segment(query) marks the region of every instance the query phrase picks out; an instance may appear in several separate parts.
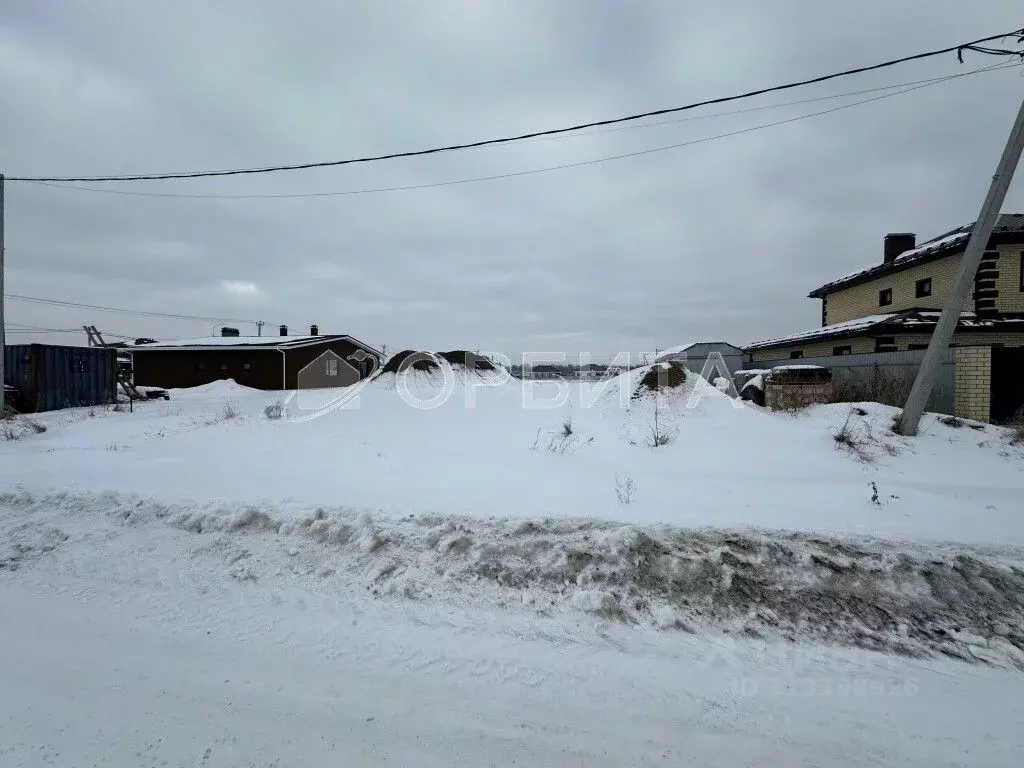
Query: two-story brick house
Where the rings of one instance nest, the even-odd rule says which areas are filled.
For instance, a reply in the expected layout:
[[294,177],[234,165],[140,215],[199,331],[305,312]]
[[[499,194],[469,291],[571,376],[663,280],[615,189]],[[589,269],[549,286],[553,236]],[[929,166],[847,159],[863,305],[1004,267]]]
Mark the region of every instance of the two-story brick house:
[[[822,301],[821,327],[779,338],[757,342],[745,348],[754,365],[761,361],[922,349],[926,347],[940,311],[951,292],[973,224],[969,224],[919,245],[914,234],[898,233],[885,236],[882,262],[816,288],[808,296]],[[971,291],[966,301],[951,346],[976,348],[972,354],[982,369],[990,371],[992,396],[999,400],[999,417],[1014,401],[1012,378],[1019,374],[1024,378],[1024,214],[1001,214],[988,244]]]

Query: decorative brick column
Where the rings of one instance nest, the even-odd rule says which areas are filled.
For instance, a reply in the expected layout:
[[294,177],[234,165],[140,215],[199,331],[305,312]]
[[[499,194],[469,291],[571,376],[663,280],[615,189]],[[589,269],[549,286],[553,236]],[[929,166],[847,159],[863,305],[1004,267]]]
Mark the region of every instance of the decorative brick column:
[[981,421],[988,421],[990,417],[991,377],[991,356],[992,348],[988,346],[955,347],[955,416]]

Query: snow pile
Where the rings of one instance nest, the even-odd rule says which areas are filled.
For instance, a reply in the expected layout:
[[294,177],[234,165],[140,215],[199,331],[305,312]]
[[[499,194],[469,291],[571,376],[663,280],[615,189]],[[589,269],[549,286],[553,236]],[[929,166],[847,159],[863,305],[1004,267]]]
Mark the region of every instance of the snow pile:
[[808,535],[682,529],[672,526],[649,527],[579,519],[490,520],[442,515],[395,517],[340,506],[301,512],[270,506],[168,505],[120,494],[62,494],[42,496],[10,492],[0,496],[0,530],[13,547],[0,564],[7,568],[66,543],[68,521],[90,528],[89,519],[104,519],[137,535],[148,526],[168,526],[200,536],[226,552],[223,579],[275,583],[284,569],[314,591],[344,593],[359,589],[380,597],[490,606],[520,605],[540,613],[576,611],[641,625],[847,645],[914,656],[939,656],[1024,669],[1024,549],[1013,548],[928,547]]

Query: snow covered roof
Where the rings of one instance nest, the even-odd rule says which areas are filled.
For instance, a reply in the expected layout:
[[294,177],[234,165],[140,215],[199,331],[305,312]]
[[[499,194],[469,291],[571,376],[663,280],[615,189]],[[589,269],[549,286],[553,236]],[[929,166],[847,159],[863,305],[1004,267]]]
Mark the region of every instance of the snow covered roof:
[[726,346],[735,349],[740,349],[727,342],[717,341],[708,341],[706,342],[692,342],[668,348],[660,351],[655,360],[665,360],[677,355],[683,354],[695,347],[718,346]]
[[[909,310],[904,312],[874,315],[845,322],[828,325],[807,331],[767,340],[754,342],[746,347],[745,350],[786,346],[834,337],[853,336],[867,332],[877,326],[883,326],[887,331],[896,328],[909,331],[925,332],[935,325],[941,313],[937,310]],[[978,317],[973,312],[963,312],[958,319],[957,330],[998,329],[1006,328],[1017,333],[1024,325],[1024,316]]]
[[357,345],[372,351],[376,351],[348,335],[336,335],[268,336],[215,336],[176,340],[162,341],[153,343],[133,345],[127,348],[134,352],[146,350],[156,350],[187,349],[191,350],[219,348],[293,348],[343,339],[348,339]]
[[747,350],[784,345],[868,329],[872,326],[889,321],[896,317],[899,313],[888,313],[868,316],[840,323],[824,326],[807,331],[800,332],[786,336],[753,342],[746,347]]
[[680,345],[679,345],[662,350],[658,353],[656,359],[660,360],[668,356],[682,353],[694,346],[695,346],[696,342],[692,342]]
[[[947,233],[941,235],[899,255],[892,263],[882,263],[863,268],[831,281],[810,292],[809,297],[820,298],[847,285],[903,269],[932,257],[937,257],[949,252],[958,250],[966,246],[974,226],[974,221]],[[1024,241],[1024,214],[1001,214],[993,230],[993,236],[1013,234],[1020,234]]]

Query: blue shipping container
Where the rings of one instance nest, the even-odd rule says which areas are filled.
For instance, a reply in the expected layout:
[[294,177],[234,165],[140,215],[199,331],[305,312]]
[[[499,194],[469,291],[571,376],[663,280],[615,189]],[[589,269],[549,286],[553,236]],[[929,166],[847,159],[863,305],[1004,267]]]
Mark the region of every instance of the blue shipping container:
[[106,404],[114,401],[116,386],[115,370],[117,350],[98,347],[81,347],[35,344],[6,346],[4,352],[4,380],[17,390],[17,400],[13,405],[22,412],[39,412],[65,408]]

